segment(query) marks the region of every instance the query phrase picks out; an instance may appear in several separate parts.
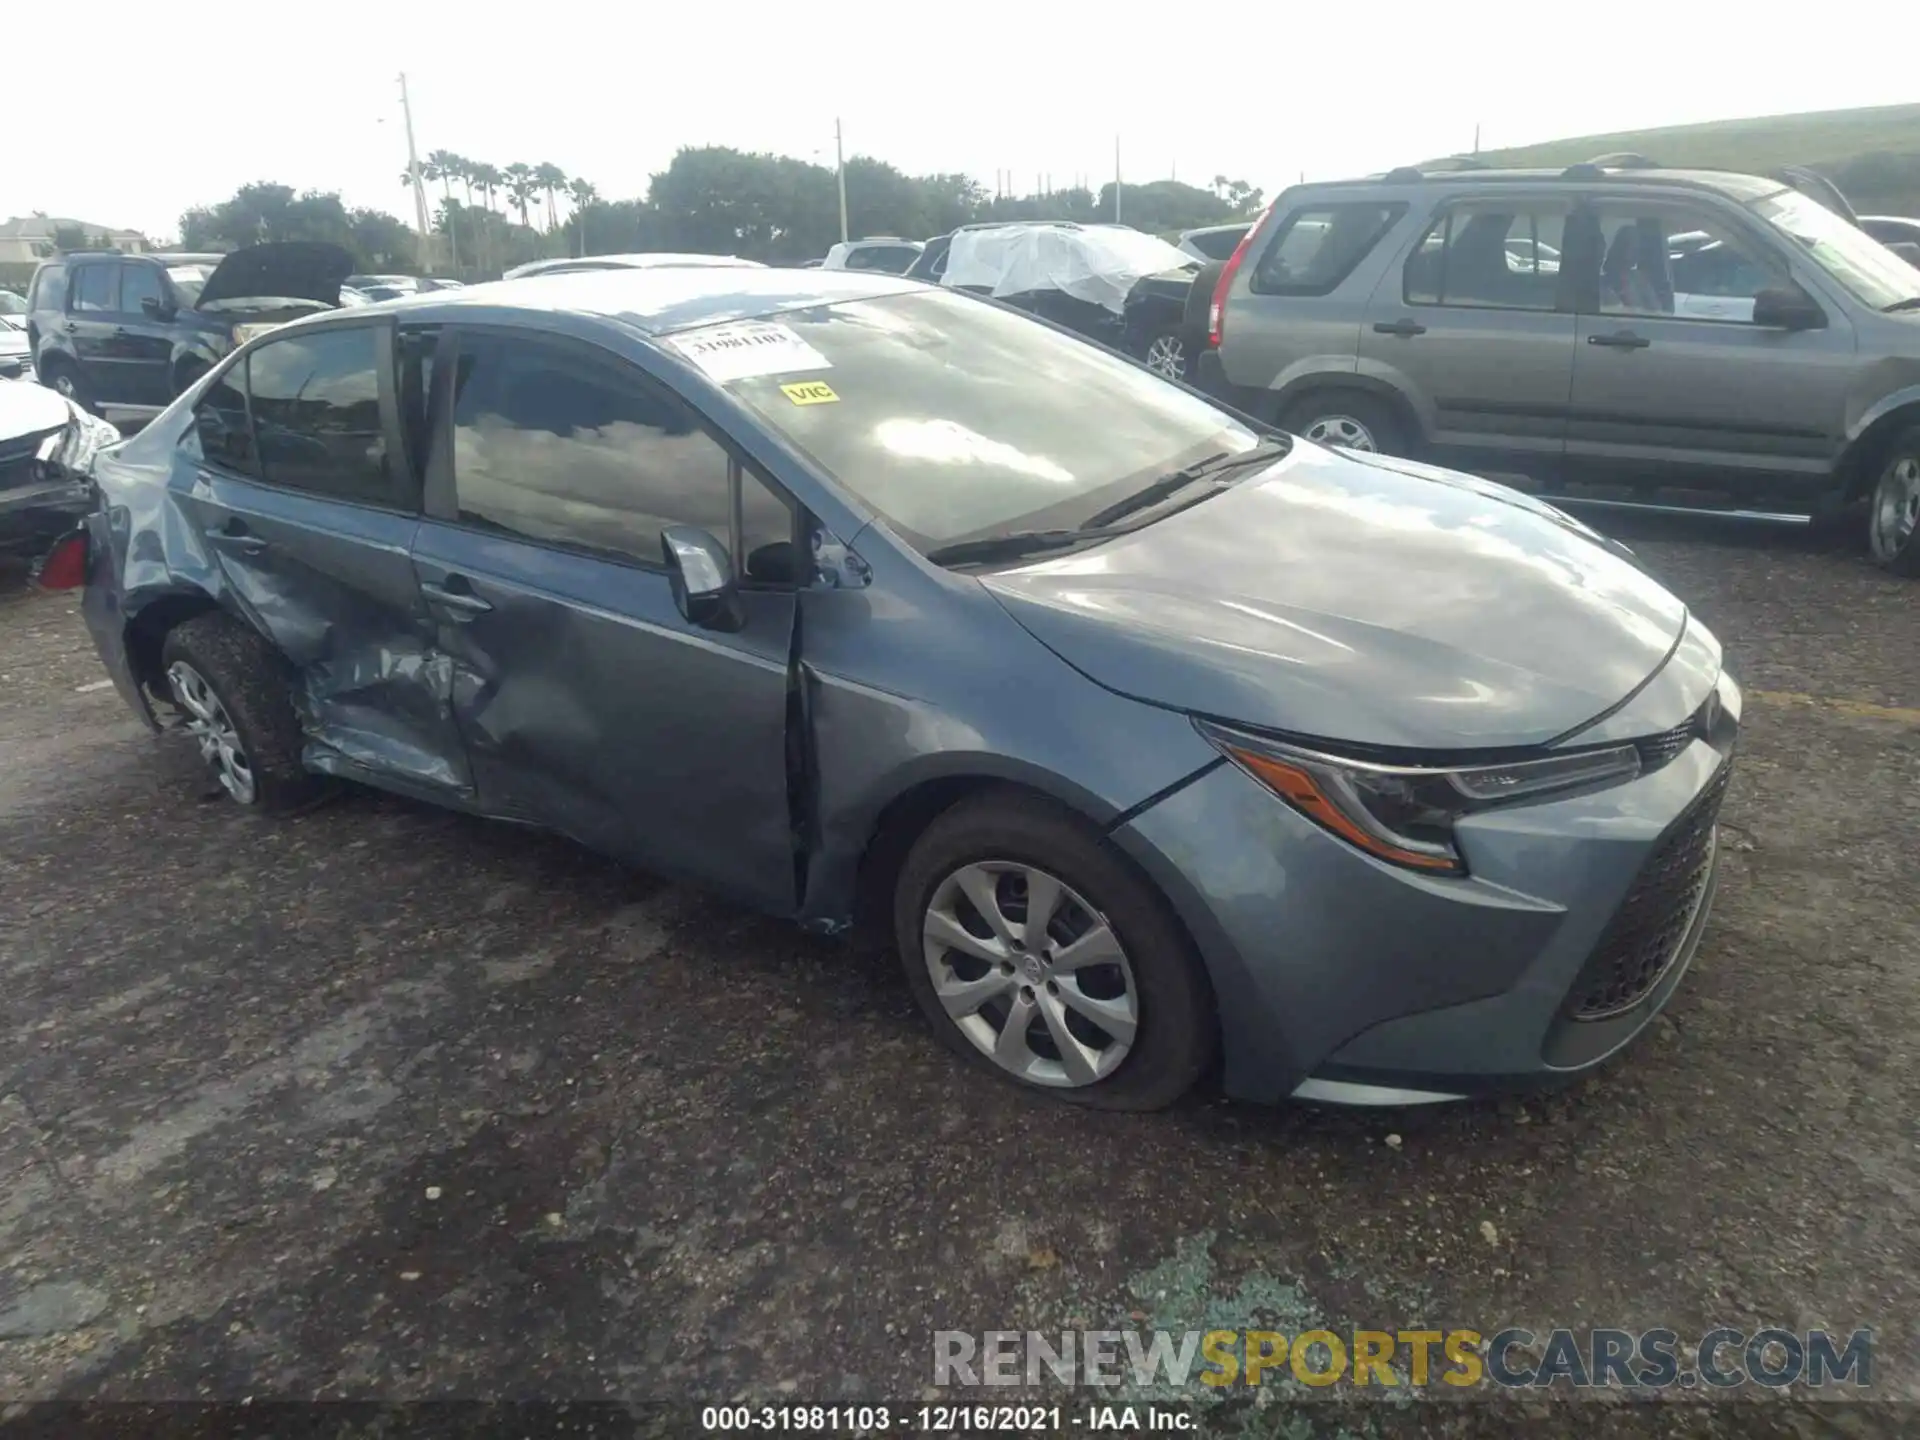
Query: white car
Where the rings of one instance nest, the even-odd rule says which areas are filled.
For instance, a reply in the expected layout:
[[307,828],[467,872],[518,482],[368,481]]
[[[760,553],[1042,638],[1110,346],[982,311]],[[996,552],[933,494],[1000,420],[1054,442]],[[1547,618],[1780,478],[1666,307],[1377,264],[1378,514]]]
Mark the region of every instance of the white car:
[[923,242],[888,236],[873,236],[854,241],[845,241],[834,244],[821,264],[821,269],[871,271],[903,275],[926,248]]
[[758,262],[738,257],[688,253],[647,252],[640,253],[558,258],[529,262],[506,271],[501,278],[510,280],[545,274],[587,270],[668,267],[739,267],[766,268]]

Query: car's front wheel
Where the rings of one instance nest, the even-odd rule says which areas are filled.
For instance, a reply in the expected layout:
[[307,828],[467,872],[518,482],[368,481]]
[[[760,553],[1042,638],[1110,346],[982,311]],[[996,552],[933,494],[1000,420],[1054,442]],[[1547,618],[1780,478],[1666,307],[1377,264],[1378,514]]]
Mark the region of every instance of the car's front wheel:
[[210,613],[191,618],[167,632],[160,663],[183,730],[194,740],[219,787],[239,805],[262,812],[282,813],[304,807],[325,792],[322,780],[306,771],[301,761],[303,734],[290,700],[279,655],[261,636],[225,613]]
[[1914,426],[1897,437],[1887,453],[1869,504],[1869,549],[1876,564],[1898,575],[1920,577],[1920,426]]
[[1216,1024],[1210,987],[1190,943],[1157,895],[1097,833],[1066,810],[1036,797],[1007,792],[966,800],[937,819],[914,844],[902,868],[895,893],[894,929],[911,991],[944,1041],[962,1055],[1012,1081],[1091,1107],[1122,1110],[1161,1109],[1189,1089],[1213,1057]]

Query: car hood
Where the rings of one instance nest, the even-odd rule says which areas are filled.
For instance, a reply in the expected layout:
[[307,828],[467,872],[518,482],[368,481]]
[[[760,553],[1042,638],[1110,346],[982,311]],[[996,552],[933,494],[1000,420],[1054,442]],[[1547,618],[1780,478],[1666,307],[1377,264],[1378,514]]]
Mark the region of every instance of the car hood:
[[74,411],[66,400],[54,391],[24,380],[0,381],[0,445],[58,431],[72,420]]
[[195,305],[202,309],[215,302],[257,298],[289,298],[310,300],[331,306],[340,304],[340,287],[355,266],[352,256],[342,247],[325,242],[291,241],[261,244],[233,252],[224,258],[205,282]]
[[1142,701],[1301,736],[1396,750],[1453,751],[1538,745],[1565,736],[1631,696],[1671,655],[1686,625],[1686,608],[1617,548],[1554,509],[1492,482],[1408,462],[1366,460],[1298,441],[1285,459],[1227,491],[1093,549],[981,578],[1024,628],[1096,683]]

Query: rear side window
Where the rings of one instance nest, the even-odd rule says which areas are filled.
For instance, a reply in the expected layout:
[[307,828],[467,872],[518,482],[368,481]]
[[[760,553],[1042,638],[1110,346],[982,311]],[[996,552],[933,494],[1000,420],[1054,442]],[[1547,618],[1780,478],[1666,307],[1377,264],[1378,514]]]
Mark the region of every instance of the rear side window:
[[752,475],[742,477],[740,535],[734,535],[731,484],[742,472],[681,402],[613,363],[566,347],[529,339],[463,334],[454,382],[454,473],[460,520],[527,538],[654,566],[662,564],[661,532],[669,524],[697,525],[733,549],[739,569],[754,579],[754,553],[792,535],[792,511]]
[[1556,308],[1568,210],[1566,204],[1550,201],[1522,204],[1502,201],[1454,205],[1444,212],[1427,231],[1404,266],[1404,299],[1411,304],[1552,311]]
[[259,474],[248,416],[245,391],[247,360],[242,358],[212,382],[196,406],[194,434],[202,456],[209,462],[245,475],[255,476]]
[[379,395],[379,345],[389,336],[386,327],[361,327],[320,330],[267,343],[250,354],[247,368],[254,436],[262,477],[270,483],[349,501],[386,506],[404,506],[412,488],[399,480],[400,466],[389,461]]
[[34,311],[63,311],[66,304],[68,278],[66,266],[61,265],[44,265],[36,271],[28,308]]
[[78,267],[72,309],[76,311],[111,311],[116,308],[117,294],[118,266],[107,264],[93,264]]
[[1285,217],[1265,246],[1254,271],[1250,288],[1257,294],[1313,296],[1330,294],[1375,247],[1406,210],[1405,203],[1359,202],[1317,205],[1295,210]]

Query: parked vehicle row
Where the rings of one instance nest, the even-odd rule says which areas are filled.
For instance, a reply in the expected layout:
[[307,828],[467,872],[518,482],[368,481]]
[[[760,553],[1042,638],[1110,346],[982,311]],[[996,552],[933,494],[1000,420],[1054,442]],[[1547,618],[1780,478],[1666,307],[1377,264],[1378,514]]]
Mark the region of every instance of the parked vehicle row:
[[1302,443],[1004,305],[872,273],[661,267],[554,275],[313,315],[249,339],[188,395],[92,466],[101,506],[46,562],[57,583],[86,583],[83,610],[110,677],[142,718],[178,717],[228,796],[255,811],[296,809],[341,777],[481,814],[529,822],[829,933],[877,919],[932,1027],[966,1059],[1027,1088],[1115,1109],[1168,1104],[1221,1054],[1231,1094],[1397,1104],[1554,1080],[1594,1067],[1644,1028],[1679,984],[1705,925],[1740,698],[1712,635],[1614,543],[1520,493],[1427,466]]
[[1867,500],[1873,558],[1901,574],[1920,573],[1920,271],[1820,202],[1778,181],[1727,173],[1578,165],[1561,172],[1398,171],[1363,181],[1295,186],[1282,194],[1213,279],[1202,383],[1240,408],[1316,440],[1365,451],[1420,455],[1571,498],[1592,485],[1626,489],[1625,503],[1706,504],[1815,517]]

